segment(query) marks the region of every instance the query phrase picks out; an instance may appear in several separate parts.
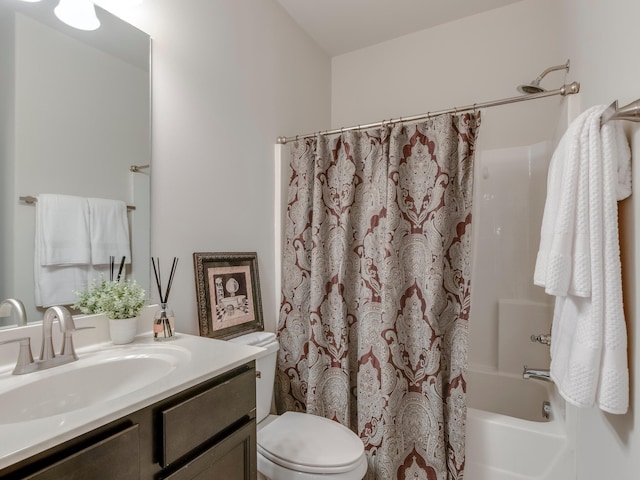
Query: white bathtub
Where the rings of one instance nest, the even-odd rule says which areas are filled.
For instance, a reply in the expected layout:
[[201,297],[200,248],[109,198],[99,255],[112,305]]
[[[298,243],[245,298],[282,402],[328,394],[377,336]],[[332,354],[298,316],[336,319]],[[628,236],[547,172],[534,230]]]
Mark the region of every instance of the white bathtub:
[[[575,479],[573,447],[566,433],[564,416],[560,410],[561,403],[557,400],[551,384],[537,380],[525,380],[515,375],[469,370],[467,374],[467,387],[468,409],[467,418],[465,478],[471,480],[566,480]],[[550,420],[545,420],[542,414],[542,403],[545,399],[551,403],[552,412]]]

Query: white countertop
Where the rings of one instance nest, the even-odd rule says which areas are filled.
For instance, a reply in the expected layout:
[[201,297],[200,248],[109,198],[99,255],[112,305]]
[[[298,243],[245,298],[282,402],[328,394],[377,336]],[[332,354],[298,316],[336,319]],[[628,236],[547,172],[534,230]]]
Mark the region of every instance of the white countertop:
[[187,358],[163,378],[141,388],[118,397],[67,413],[15,423],[0,423],[0,469],[8,466],[143,408],[257,358],[266,351],[262,348],[178,333],[175,339],[169,342],[154,342],[150,334],[139,335],[131,344],[116,347],[109,342],[96,344],[77,349],[79,360],[70,364],[55,367],[45,371],[16,376],[11,374],[12,367],[0,368],[0,391],[18,387],[24,383],[33,382],[34,375],[46,376],[48,371],[53,375],[58,369],[78,368],[83,360],[87,361],[97,352],[117,348],[125,355],[140,352],[151,352],[159,346],[188,350]]

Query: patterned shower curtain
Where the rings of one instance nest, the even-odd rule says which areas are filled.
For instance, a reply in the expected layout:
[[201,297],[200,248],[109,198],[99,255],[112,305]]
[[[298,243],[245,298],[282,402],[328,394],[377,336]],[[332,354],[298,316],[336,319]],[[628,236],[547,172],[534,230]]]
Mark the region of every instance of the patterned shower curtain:
[[370,465],[366,479],[437,480],[463,478],[466,405],[467,330],[470,305],[470,243],[474,145],[480,122],[479,112],[456,115],[441,115],[422,122],[299,140],[293,143],[283,266],[283,297],[278,333],[280,344],[276,385],[277,410],[305,411],[332,419],[350,427],[363,441]]

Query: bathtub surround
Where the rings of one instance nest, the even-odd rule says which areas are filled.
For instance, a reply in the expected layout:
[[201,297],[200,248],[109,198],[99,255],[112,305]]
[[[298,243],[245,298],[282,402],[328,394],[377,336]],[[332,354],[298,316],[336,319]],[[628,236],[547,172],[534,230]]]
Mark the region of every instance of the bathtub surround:
[[[512,375],[499,372],[475,370],[471,365],[466,374],[468,398],[468,410],[466,428],[466,452],[465,477],[474,480],[576,480],[573,447],[569,437],[562,407],[563,402],[551,383],[524,380],[521,375]],[[543,416],[545,401],[551,411],[548,419]]]
[[551,375],[563,397],[572,404],[581,407],[597,406],[608,413],[626,414],[629,400],[629,382],[626,328],[622,303],[622,288],[617,203],[631,194],[630,149],[619,121],[601,124],[601,116],[606,106],[594,106],[584,112],[569,127],[553,155],[549,169],[547,198],[542,225],[541,238],[534,277],[535,284],[544,287],[546,293],[556,297],[552,330],[551,357]]
[[479,114],[443,115],[422,122],[306,139],[293,143],[283,266],[283,300],[279,329],[280,348],[277,387],[279,410],[301,410],[331,418],[351,427],[363,439],[369,460],[368,478],[393,479],[417,475],[445,480],[460,477],[464,468],[465,379],[470,286],[469,260],[474,147],[479,124]]

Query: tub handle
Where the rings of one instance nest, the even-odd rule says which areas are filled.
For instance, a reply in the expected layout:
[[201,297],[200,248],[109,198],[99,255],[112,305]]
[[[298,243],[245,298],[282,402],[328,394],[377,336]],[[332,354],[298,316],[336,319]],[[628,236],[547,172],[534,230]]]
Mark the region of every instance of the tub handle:
[[534,334],[530,336],[531,342],[536,342],[549,346],[551,345],[551,334],[542,334],[536,335]]

